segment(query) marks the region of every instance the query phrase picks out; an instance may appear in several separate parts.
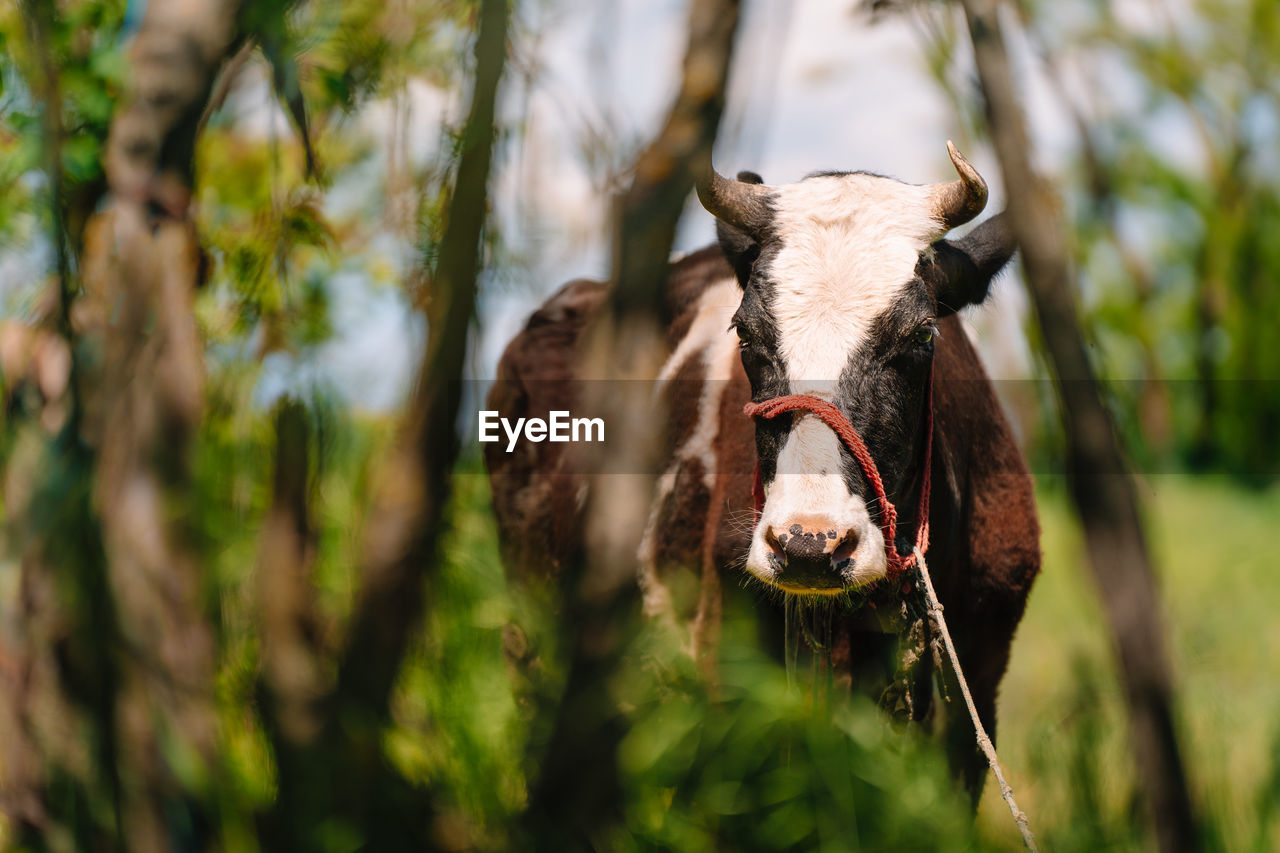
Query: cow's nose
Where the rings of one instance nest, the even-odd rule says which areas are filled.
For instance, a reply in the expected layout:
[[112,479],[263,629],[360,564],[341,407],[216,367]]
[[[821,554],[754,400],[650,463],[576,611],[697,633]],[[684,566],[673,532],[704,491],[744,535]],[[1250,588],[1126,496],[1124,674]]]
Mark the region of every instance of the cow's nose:
[[784,527],[771,526],[766,533],[766,541],[770,547],[778,581],[788,586],[820,589],[844,586],[844,573],[851,568],[858,540],[856,531],[839,527],[822,519],[806,519],[802,521],[795,521]]

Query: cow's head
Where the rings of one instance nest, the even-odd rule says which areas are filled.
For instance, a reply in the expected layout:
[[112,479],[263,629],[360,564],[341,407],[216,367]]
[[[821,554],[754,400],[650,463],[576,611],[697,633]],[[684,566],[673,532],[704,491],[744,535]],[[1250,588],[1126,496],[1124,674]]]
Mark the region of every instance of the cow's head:
[[[951,229],[974,218],[987,203],[986,183],[949,142],[949,152],[961,179],[947,184],[916,186],[868,173],[820,173],[786,186],[767,186],[748,172],[731,181],[709,169],[697,188],[703,205],[719,219],[721,242],[742,286],[743,299],[733,318],[753,396],[757,402],[785,394],[806,392],[832,401],[860,433],[873,456],[891,501],[898,503],[918,480],[926,390],[939,319],[985,298],[991,279],[1015,249],[1001,214],[954,243],[940,239]],[[812,414],[797,412],[756,423],[757,452],[766,498],[745,566],[757,578],[788,591],[811,595],[834,594],[870,583],[886,575],[885,549],[876,504],[859,465],[831,430]]]

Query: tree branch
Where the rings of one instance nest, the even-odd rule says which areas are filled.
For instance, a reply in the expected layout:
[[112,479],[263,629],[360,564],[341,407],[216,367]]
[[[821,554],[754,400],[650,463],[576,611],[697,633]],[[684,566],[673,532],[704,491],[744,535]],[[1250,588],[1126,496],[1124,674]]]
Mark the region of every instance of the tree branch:
[[495,99],[505,60],[508,13],[506,0],[483,0],[480,12],[480,28],[476,43],[476,81],[438,261],[431,279],[431,299],[428,311],[428,343],[400,440],[385,471],[383,484],[367,530],[363,583],[339,677],[338,704],[353,703],[382,715],[409,636],[421,617],[423,577],[438,561],[437,545],[446,528],[444,512],[451,489],[451,474],[458,450],[456,423],[460,407],[467,336],[474,315],[483,231],[488,209],[488,183],[495,138]]
[[305,407],[295,399],[282,402],[276,412],[276,444],[273,500],[261,533],[258,570],[258,599],[262,665],[261,688],[265,695],[266,724],[274,739],[285,738],[294,743],[304,743],[318,734],[319,721],[316,704],[321,695],[320,629],[315,611],[312,570],[316,549],[316,531],[311,518],[311,432]]

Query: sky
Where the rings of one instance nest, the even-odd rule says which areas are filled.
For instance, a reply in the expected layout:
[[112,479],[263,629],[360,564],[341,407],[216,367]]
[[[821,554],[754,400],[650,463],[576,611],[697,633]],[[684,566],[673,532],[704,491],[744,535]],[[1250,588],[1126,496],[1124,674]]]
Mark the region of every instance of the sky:
[[[503,85],[500,120],[524,131],[501,147],[494,165],[492,202],[507,261],[501,275],[482,282],[478,327],[469,364],[471,379],[492,379],[503,348],[541,301],[570,278],[608,276],[607,208],[626,168],[660,123],[676,91],[686,35],[687,0],[620,0],[614,3],[545,0],[521,6],[521,37]],[[923,33],[909,17],[891,16],[874,23],[851,2],[767,0],[744,4],[726,112],[714,156],[721,173],[756,170],[770,183],[787,183],[822,169],[868,170],[917,184],[955,179],[944,144],[959,135],[959,119],[929,75]],[[422,328],[399,294],[348,275],[335,282],[334,339],[313,353],[273,355],[265,366],[258,397],[262,403],[319,379],[331,381],[353,404],[376,410],[392,409],[407,390],[421,348]],[[1015,275],[1006,275],[987,303],[966,317],[995,377],[1023,377],[1030,371],[1030,355],[1020,330],[1026,303]],[[434,155],[442,120],[458,124],[466,104],[425,84],[414,83],[408,97],[409,159],[422,166]],[[228,104],[246,133],[291,133],[266,84],[249,76]],[[714,220],[690,197],[674,248],[678,254],[714,241]],[[356,173],[329,191],[325,210],[338,216],[383,180],[376,164],[371,173]],[[987,147],[975,146],[964,151],[991,185],[990,215],[1003,205],[997,165]],[[385,101],[363,107],[355,127],[375,139],[386,135],[391,113]],[[1070,129],[1050,112],[1032,119],[1038,142],[1051,154]],[[369,248],[401,267],[413,262],[407,246],[388,236]]]
[[[491,378],[502,350],[533,309],[562,283],[576,277],[604,278],[608,271],[607,210],[621,173],[658,126],[675,92],[686,35],[687,0],[531,0],[520,5],[520,25],[501,98],[501,120],[524,131],[508,137],[496,159],[490,193],[506,262],[502,273],[483,280],[477,336],[470,361],[472,378]],[[751,168],[771,183],[786,183],[822,169],[868,170],[918,184],[954,179],[944,144],[953,137],[992,187],[988,216],[1004,204],[997,165],[987,147],[966,142],[957,113],[926,70],[927,44],[917,20],[898,14],[873,23],[854,0],[760,0],[744,4],[727,108],[714,158],[722,174]],[[423,328],[399,289],[370,282],[354,257],[332,277],[334,339],[312,352],[273,355],[265,365],[257,397],[264,405],[283,392],[318,382],[329,384],[358,407],[386,411],[403,399],[421,350]],[[1024,377],[1032,367],[1020,327],[1027,305],[1016,276],[1006,274],[987,302],[966,317],[994,377]],[[1071,129],[1025,41],[1010,39],[1041,165],[1052,173],[1071,144]],[[466,100],[415,80],[406,91],[406,158],[418,167],[431,161],[445,123],[459,124]],[[255,136],[292,133],[260,67],[243,75],[225,106],[240,132]],[[338,219],[381,197],[387,158],[380,157],[348,174],[325,194],[325,212]],[[362,260],[375,259],[400,274],[413,262],[412,235],[373,233]],[[0,254],[0,293],[27,279],[47,252],[37,244]],[[691,198],[677,237],[675,251],[693,250],[715,239],[713,220]],[[383,99],[364,105],[345,129],[380,141],[392,127],[392,107]],[[1140,29],[1151,14],[1146,0],[1125,0],[1118,8]],[[963,82],[973,76],[963,38],[953,73]]]
[[[608,273],[607,213],[620,174],[659,126],[676,90],[686,36],[687,0],[622,0],[612,3],[547,0],[522,6],[523,38],[509,67],[501,99],[501,119],[524,130],[500,149],[491,188],[497,226],[510,261],[500,280],[485,281],[479,308],[479,331],[470,360],[472,379],[490,379],[503,349],[537,305],[561,284],[576,277],[603,278]],[[910,19],[893,15],[875,24],[851,2],[767,0],[745,4],[725,116],[715,154],[718,169],[727,174],[751,168],[771,183],[786,183],[821,169],[869,170],[918,184],[955,178],[944,145],[958,133],[958,120],[927,72],[925,39]],[[368,299],[375,307],[335,317],[338,336],[318,354],[318,365],[279,355],[267,368],[261,396],[266,401],[303,377],[330,374],[357,404],[379,409],[394,405],[410,381],[421,334],[420,324],[402,321],[395,296],[372,289],[360,297],[340,297],[348,305]],[[1000,287],[977,319],[998,374],[1026,375],[1026,349],[1016,341],[1023,303],[1016,284]],[[441,118],[457,122],[464,105],[423,84],[410,90],[412,158],[424,164],[433,154]],[[245,127],[288,129],[264,82],[246,86],[238,104]],[[674,249],[679,253],[714,241],[714,220],[690,197]],[[992,213],[1001,205],[998,171],[989,151],[979,147],[965,152],[992,185]],[[358,125],[373,136],[383,134],[389,117],[384,103],[362,109]],[[336,186],[329,196],[341,199],[351,188]],[[374,176],[359,176],[362,187]]]

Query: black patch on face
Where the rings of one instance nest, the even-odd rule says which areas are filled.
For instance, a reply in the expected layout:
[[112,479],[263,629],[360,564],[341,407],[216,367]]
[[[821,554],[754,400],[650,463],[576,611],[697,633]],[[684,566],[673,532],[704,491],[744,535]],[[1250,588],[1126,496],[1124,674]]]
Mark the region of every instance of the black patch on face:
[[[772,225],[766,227],[762,233],[754,235],[748,234],[718,219],[716,223],[717,238],[721,248],[734,270],[740,286],[745,290],[751,276],[754,265],[759,255],[762,243],[769,241],[773,235]],[[754,172],[742,171],[737,174],[737,180],[744,183],[759,185],[764,183],[762,177]],[[772,200],[766,196],[765,205],[770,211],[772,221]]]
[[[850,356],[837,383],[834,402],[862,437],[875,461],[890,500],[897,503],[901,490],[917,472],[922,453],[920,433],[923,423],[926,390],[934,351],[934,340],[921,344],[918,332],[932,323],[935,305],[925,284],[917,279],[907,284],[894,304],[874,320],[864,343]],[[852,454],[844,454],[842,474],[852,493],[862,496],[873,513],[872,495],[861,468]]]
[[933,244],[932,251],[921,257],[916,269],[916,276],[924,282],[937,304],[937,318],[946,317],[968,305],[981,303],[988,295],[993,277],[999,273],[1017,248],[1007,218],[1007,212],[1003,212],[980,224],[957,241],[939,240]]
[[716,226],[718,241],[723,252],[733,268],[740,286],[745,290],[760,250],[760,244],[745,233],[717,219]]
[[[779,240],[769,239],[758,247],[758,253],[748,279],[744,284],[743,299],[733,317],[733,323],[738,331],[742,363],[751,385],[753,402],[760,402],[790,393],[787,365],[778,348],[778,332],[773,309],[776,287],[770,271],[780,247]],[[771,419],[756,419],[757,456],[764,483],[771,482],[776,472],[777,457],[796,415],[788,413]]]
[[[867,338],[849,358],[835,384],[834,402],[864,440],[876,464],[891,501],[897,503],[899,494],[917,473],[925,402],[924,397],[933,355],[934,342],[920,343],[918,331],[931,325],[936,308],[929,288],[918,278],[905,284],[898,299],[872,322]],[[790,393],[787,369],[777,349],[777,330],[769,310],[775,288],[768,274],[770,260],[777,250],[765,245],[733,322],[746,332],[748,342],[743,348],[743,364],[752,385],[753,400],[758,402]],[[776,475],[778,453],[802,411],[756,421],[757,451],[763,483],[770,483]],[[874,496],[855,457],[847,451],[842,454],[841,473],[850,493],[864,498],[873,517],[878,519]]]

